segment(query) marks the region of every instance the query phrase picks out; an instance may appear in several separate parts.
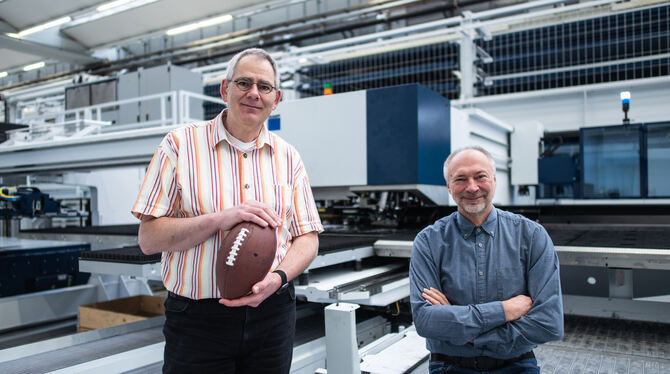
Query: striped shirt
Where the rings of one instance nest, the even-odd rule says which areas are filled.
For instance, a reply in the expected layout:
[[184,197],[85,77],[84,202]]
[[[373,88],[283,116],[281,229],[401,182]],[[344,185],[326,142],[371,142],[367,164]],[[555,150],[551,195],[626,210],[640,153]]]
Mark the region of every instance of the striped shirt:
[[[278,213],[282,221],[277,231],[277,251],[271,270],[276,268],[285,256],[292,242],[292,238],[314,231],[319,232],[323,231],[303,163],[296,149],[263,126],[253,148],[245,152],[238,149],[227,135],[223,124],[227,113],[225,110],[213,120],[191,124],[174,130],[167,134],[158,147],[148,168],[136,202],[131,211],[140,220],[143,216],[164,217],[191,217],[220,211],[233,207],[251,199],[266,203]],[[167,290],[192,299],[219,298],[215,270],[217,251],[226,233],[221,231],[189,250],[176,252],[163,251],[161,265],[162,279]]]

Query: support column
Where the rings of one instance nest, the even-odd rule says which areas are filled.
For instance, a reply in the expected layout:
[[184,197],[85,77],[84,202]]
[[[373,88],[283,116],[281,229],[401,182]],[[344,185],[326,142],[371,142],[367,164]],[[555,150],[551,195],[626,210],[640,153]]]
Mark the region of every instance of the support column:
[[356,333],[356,329],[355,310],[359,308],[359,305],[346,303],[336,303],[325,307],[326,350],[327,354],[326,366],[328,374],[351,373],[360,373],[360,361]]

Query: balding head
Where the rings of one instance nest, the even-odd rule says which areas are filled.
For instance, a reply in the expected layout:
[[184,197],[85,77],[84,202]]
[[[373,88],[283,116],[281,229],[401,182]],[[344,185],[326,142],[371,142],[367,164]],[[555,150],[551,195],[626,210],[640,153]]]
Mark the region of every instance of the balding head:
[[495,176],[496,165],[495,167],[495,162],[491,155],[488,151],[481,147],[472,145],[457,149],[450,154],[444,163],[443,168],[443,174],[446,182],[448,182],[449,171],[449,167],[453,159],[460,153],[467,151],[472,150],[480,152],[485,155],[488,159],[490,163],[491,167],[491,173]]

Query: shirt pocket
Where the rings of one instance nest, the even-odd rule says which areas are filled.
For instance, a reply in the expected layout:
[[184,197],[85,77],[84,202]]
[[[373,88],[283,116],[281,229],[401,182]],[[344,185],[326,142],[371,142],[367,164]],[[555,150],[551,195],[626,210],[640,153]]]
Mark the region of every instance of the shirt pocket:
[[527,294],[527,290],[525,277],[523,269],[520,265],[515,267],[501,267],[497,269],[497,277],[498,299],[501,301],[506,300],[512,297],[523,294]]

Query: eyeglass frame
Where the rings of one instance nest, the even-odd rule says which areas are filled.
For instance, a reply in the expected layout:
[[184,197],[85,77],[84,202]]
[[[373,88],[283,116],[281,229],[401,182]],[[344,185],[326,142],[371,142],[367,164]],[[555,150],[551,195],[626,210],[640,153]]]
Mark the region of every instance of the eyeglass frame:
[[[273,86],[268,82],[255,82],[252,79],[248,78],[242,77],[232,80],[232,81],[238,89],[239,89],[244,92],[251,90],[252,86],[256,85],[259,92],[263,94],[270,94],[273,90],[277,90],[277,86]],[[267,85],[270,89],[269,91],[265,92],[263,91],[259,85],[259,83],[263,85]],[[246,89],[240,87],[240,83],[248,83],[250,84],[248,88]]]

